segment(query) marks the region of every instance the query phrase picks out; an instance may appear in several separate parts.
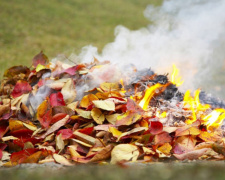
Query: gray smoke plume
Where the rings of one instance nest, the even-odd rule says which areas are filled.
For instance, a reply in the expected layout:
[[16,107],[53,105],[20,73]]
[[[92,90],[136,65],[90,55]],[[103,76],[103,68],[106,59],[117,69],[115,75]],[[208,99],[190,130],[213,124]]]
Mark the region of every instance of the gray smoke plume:
[[144,28],[134,31],[132,31],[122,26],[115,27],[115,38],[114,42],[107,44],[100,55],[95,47],[90,46],[84,47],[78,57],[82,60],[88,62],[92,61],[94,56],[100,60],[109,60],[119,66],[123,66],[130,63],[134,64],[139,68],[151,67],[155,72],[164,74],[168,72],[172,73],[172,64],[175,64],[180,69],[180,73],[185,81],[181,88],[183,90],[201,88],[221,97],[225,97],[225,92],[220,91],[221,87],[225,89],[225,73],[223,72],[225,67],[225,11],[225,0],[170,0],[164,2],[161,7],[156,7],[149,5],[143,13],[153,23]]

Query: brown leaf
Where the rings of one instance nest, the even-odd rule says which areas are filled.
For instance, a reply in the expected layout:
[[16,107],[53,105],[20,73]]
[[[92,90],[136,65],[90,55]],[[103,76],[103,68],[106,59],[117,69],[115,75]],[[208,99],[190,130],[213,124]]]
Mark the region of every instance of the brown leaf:
[[94,120],[97,124],[103,124],[104,120],[105,120],[105,116],[100,109],[96,108],[93,108],[91,111],[91,115]]
[[39,54],[34,57],[32,61],[32,65],[35,67],[37,67],[38,64],[45,65],[49,62],[48,57],[44,54],[43,54],[42,50]]
[[14,66],[10,68],[4,72],[4,77],[12,78],[17,75],[22,74],[28,75],[30,73],[30,69],[28,67],[24,66]]
[[103,149],[99,151],[90,161],[91,162],[95,162],[109,159],[111,155],[111,152],[113,148],[113,145],[107,145],[106,147],[102,148]]

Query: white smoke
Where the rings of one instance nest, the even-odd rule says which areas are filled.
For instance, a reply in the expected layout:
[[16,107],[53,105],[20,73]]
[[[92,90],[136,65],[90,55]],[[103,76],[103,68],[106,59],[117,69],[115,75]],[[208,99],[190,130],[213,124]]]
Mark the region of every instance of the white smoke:
[[92,61],[94,56],[100,60],[109,60],[119,65],[129,64],[130,63],[134,64],[139,68],[151,67],[155,72],[164,74],[168,72],[171,73],[173,62],[180,69],[180,73],[184,80],[183,90],[188,89],[195,89],[201,87],[209,92],[213,92],[220,84],[216,85],[215,81],[221,83],[224,81],[215,76],[220,72],[220,78],[225,78],[223,71],[225,58],[225,12],[225,0],[170,0],[165,2],[159,7],[148,6],[144,12],[144,15],[152,22],[148,27],[140,29],[141,30],[132,31],[122,26],[118,26],[115,30],[115,41],[105,46],[101,54],[98,53],[97,48],[90,46],[84,47],[82,52],[80,53],[79,58],[88,62]]

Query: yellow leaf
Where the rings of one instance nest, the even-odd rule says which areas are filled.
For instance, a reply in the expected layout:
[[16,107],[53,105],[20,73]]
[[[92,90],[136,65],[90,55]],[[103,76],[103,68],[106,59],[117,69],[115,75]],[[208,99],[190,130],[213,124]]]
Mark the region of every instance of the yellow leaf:
[[58,150],[62,151],[63,150],[65,146],[64,142],[62,138],[62,134],[61,134],[57,136],[56,137],[56,150]]
[[111,132],[113,136],[119,138],[117,137],[121,136],[122,132],[118,130],[114,127],[109,127],[109,132]]
[[77,109],[75,110],[78,114],[78,115],[86,119],[92,119],[91,115],[91,111],[86,111],[81,109]]
[[127,112],[121,115],[117,116],[116,126],[117,125],[130,125],[138,121],[141,117],[141,116],[140,114],[129,111],[127,111]]
[[30,124],[24,123],[22,124],[28,129],[33,130],[31,131],[36,131],[37,129],[37,127],[31,123]]
[[119,85],[118,83],[109,83],[105,82],[101,84],[100,87],[103,91],[107,92],[116,91],[120,90]]
[[10,119],[9,122],[9,127],[10,131],[14,131],[24,129],[24,126],[22,122],[18,120]]
[[97,124],[103,124],[104,120],[105,120],[105,116],[100,109],[96,108],[93,108],[91,111],[91,115],[94,120]]
[[38,72],[44,69],[46,69],[46,67],[44,65],[38,64],[36,68],[36,72]]
[[108,122],[114,125],[116,124],[117,118],[120,114],[116,113],[117,114],[106,115],[105,117]]
[[80,104],[80,106],[86,108],[92,104],[92,101],[97,100],[99,99],[93,94],[89,94],[85,96],[84,96],[81,101]]
[[65,84],[62,89],[61,92],[63,94],[63,98],[67,105],[68,104],[70,103],[73,102],[76,97],[76,91],[75,86],[72,79],[69,79]]
[[53,157],[57,163],[67,166],[71,166],[75,164],[72,163],[67,159],[63,156],[57,154],[53,154]]
[[111,101],[107,100],[94,100],[93,102],[96,107],[104,110],[111,111],[115,111],[115,103]]
[[37,163],[39,160],[42,154],[42,151],[39,151],[29,156],[23,163]]
[[[170,152],[172,148],[172,147],[169,143],[165,143],[165,144],[158,148],[157,151],[158,149],[157,153],[158,151],[159,154],[159,157],[166,157],[170,156]],[[159,152],[160,150],[161,153],[159,153],[158,150]],[[164,153],[162,154],[161,154],[162,153]]]
[[120,144],[116,146],[115,146],[111,153],[111,164],[115,164],[122,161],[136,161],[139,155],[139,152],[137,146],[129,144]]

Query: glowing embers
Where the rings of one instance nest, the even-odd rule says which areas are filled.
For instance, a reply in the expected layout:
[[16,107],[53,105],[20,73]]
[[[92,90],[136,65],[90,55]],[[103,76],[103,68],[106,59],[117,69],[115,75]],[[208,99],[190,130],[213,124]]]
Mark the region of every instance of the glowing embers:
[[179,71],[176,67],[174,63],[173,66],[173,71],[171,77],[171,82],[177,86],[178,87],[182,85],[184,81],[181,80],[181,76],[178,76],[179,72]]
[[212,130],[217,128],[222,124],[224,119],[225,119],[225,109],[216,109],[214,110],[208,115],[203,118],[203,124],[205,124],[209,130]]
[[148,106],[149,103],[156,92],[156,90],[160,88],[161,87],[162,87],[164,86],[160,84],[156,84],[152,86],[147,89],[143,98],[140,102],[139,105],[145,110],[147,110]]

